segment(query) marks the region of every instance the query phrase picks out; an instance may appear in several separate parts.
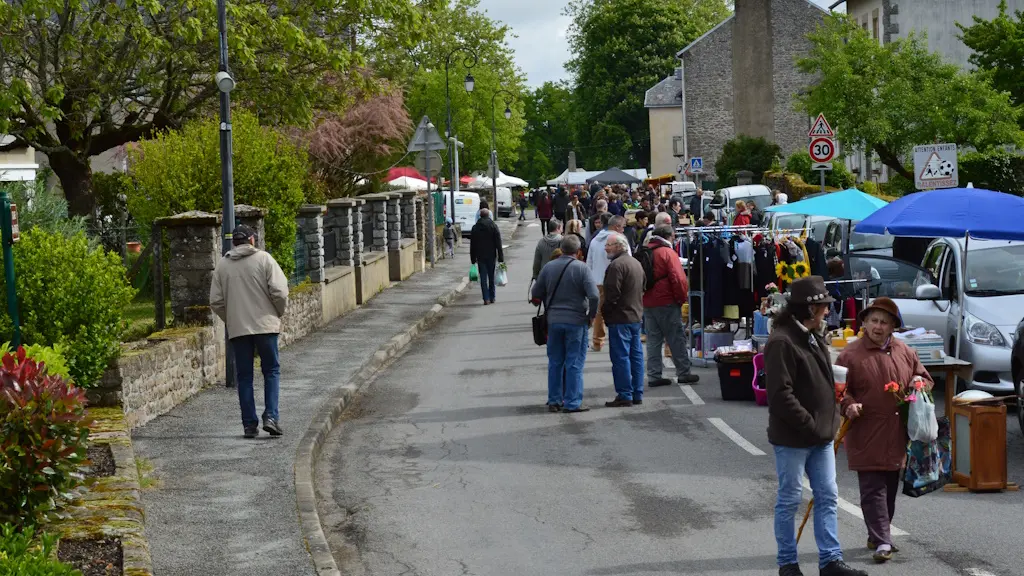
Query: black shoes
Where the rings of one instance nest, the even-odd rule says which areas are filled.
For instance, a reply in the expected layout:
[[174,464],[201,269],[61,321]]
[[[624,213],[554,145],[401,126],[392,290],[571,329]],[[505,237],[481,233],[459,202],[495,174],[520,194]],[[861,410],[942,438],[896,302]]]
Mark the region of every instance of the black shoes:
[[804,576],[798,564],[788,564],[790,565],[781,566],[778,572],[779,576]]
[[619,397],[617,397],[613,400],[605,403],[605,406],[610,408],[617,407],[630,407],[633,405],[633,401]]
[[254,426],[252,427],[245,427],[244,430],[244,435],[243,433],[244,438],[249,439],[255,438],[259,435],[259,431],[258,427]]
[[699,382],[699,376],[694,374],[686,374],[679,377],[677,382],[680,384],[694,384]]
[[548,404],[548,411],[552,413],[557,413],[561,412],[562,408],[562,406],[557,404]]
[[586,412],[590,411],[590,407],[581,404],[578,408],[574,409],[563,408],[561,412],[568,413],[579,413]]
[[633,405],[642,405],[643,403],[642,399],[633,399],[632,402]]
[[672,380],[665,378],[656,378],[658,379],[649,380],[648,387],[652,388],[656,387],[667,386],[672,384]]
[[265,417],[263,420],[263,429],[267,432],[272,436],[280,436],[284,433],[277,421],[273,418]]
[[853,568],[848,565],[842,560],[834,560],[819,570],[820,576],[868,576],[867,572]]

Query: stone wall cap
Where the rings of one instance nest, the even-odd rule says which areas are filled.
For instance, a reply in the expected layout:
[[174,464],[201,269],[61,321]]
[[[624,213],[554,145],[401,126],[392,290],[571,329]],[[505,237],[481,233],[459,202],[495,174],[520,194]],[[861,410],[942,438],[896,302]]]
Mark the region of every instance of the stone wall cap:
[[416,197],[419,193],[418,191],[410,189],[402,190],[394,192],[401,195],[404,198]]
[[364,204],[366,200],[359,198],[336,198],[328,200],[327,205],[329,207],[357,207]]
[[370,194],[361,195],[359,198],[367,202],[381,201],[385,201],[389,199],[389,193],[374,193]]
[[234,208],[236,217],[265,217],[268,212],[266,209],[249,205],[241,204],[237,204]]
[[221,215],[202,211],[189,211],[171,216],[163,217],[156,219],[154,223],[164,227],[175,227],[201,225],[219,225],[221,222]]
[[304,215],[314,215],[323,214],[325,210],[325,207],[321,205],[311,204],[305,204],[299,207],[298,213]]

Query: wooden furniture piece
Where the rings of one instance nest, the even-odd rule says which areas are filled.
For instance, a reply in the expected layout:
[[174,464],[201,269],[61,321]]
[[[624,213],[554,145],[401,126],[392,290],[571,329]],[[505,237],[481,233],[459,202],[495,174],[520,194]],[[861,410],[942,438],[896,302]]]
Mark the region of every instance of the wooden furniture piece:
[[972,491],[981,490],[1007,490],[1006,423],[1006,406],[1002,404],[954,404],[951,413],[951,447],[953,466],[952,479],[959,485]]

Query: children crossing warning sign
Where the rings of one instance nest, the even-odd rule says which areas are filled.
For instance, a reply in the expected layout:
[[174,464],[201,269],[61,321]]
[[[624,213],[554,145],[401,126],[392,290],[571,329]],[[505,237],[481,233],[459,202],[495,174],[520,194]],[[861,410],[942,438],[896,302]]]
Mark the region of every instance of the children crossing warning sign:
[[922,190],[957,187],[959,185],[957,157],[957,148],[955,144],[935,144],[914,147],[915,185],[918,189]]

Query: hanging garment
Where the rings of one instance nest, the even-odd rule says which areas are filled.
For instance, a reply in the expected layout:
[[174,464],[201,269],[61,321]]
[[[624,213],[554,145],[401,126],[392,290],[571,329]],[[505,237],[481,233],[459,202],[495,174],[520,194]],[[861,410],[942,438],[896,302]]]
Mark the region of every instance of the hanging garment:
[[765,241],[758,246],[754,252],[754,290],[755,294],[759,300],[770,295],[765,286],[772,283],[777,283],[776,267],[777,261],[776,256],[775,245],[769,241]]
[[823,246],[817,240],[810,238],[806,240],[805,245],[810,265],[812,275],[817,275],[827,279],[828,275],[827,264]]
[[704,243],[704,259],[701,264],[703,273],[702,282],[705,295],[704,310],[706,319],[717,319],[722,317],[724,313],[725,298],[724,287],[725,289],[726,262],[716,240],[710,240]]

